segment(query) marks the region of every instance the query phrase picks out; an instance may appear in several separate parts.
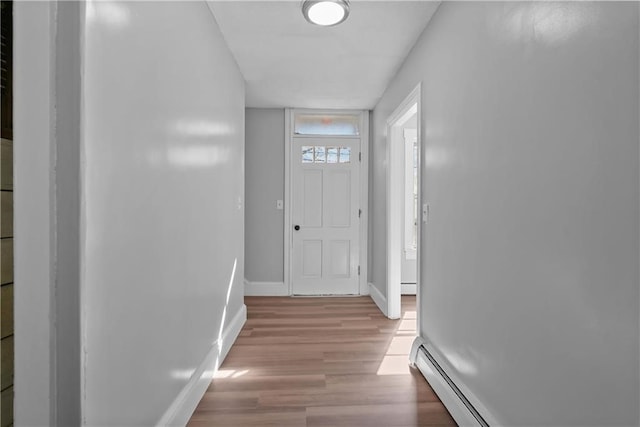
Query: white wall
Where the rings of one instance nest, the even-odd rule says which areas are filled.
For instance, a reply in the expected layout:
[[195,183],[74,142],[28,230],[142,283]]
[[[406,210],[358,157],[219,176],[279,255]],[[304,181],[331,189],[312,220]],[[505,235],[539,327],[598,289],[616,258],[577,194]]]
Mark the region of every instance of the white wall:
[[246,170],[245,184],[246,198],[245,237],[245,277],[250,282],[283,282],[284,278],[284,210],[276,210],[276,200],[284,200],[284,149],[284,113],[284,109],[265,109],[247,108],[246,113],[246,150],[245,154]]
[[81,4],[77,2],[21,2],[15,4],[16,74],[15,132],[16,234],[22,238],[16,247],[15,265],[17,282],[15,304],[17,338],[15,352],[15,425],[80,425],[80,393],[81,373],[79,285],[79,230],[80,195],[79,178],[80,160],[80,19]]
[[205,2],[104,2],[87,3],[84,48],[84,90],[82,168],[82,217],[83,399],[83,422],[88,425],[152,425],[167,418],[166,412],[210,354],[218,359],[221,334],[243,309],[244,245],[243,217],[244,167],[244,84],[240,73]]
[[374,249],[374,282],[385,290],[384,180],[386,175],[384,120],[418,82],[422,81],[423,199],[430,204],[430,218],[422,239],[420,319],[423,337],[432,344],[443,367],[493,425],[637,425],[639,393],[639,129],[638,3],[533,3],[443,3],[374,111]]

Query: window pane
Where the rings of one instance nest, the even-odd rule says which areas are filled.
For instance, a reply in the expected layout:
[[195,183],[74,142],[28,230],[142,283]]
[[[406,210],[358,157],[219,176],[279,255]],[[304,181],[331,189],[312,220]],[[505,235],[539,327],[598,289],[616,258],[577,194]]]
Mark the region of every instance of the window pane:
[[313,163],[314,159],[314,147],[312,146],[303,146],[302,149],[302,163]]
[[340,148],[339,159],[339,163],[350,163],[350,154],[351,150],[350,147],[342,147]]
[[315,162],[318,163],[325,163],[326,159],[325,154],[325,147],[323,146],[316,146],[315,149]]
[[338,147],[327,147],[327,163],[338,163]]
[[310,114],[297,114],[294,120],[294,133],[297,135],[317,135],[340,136],[359,136],[359,115],[332,115]]

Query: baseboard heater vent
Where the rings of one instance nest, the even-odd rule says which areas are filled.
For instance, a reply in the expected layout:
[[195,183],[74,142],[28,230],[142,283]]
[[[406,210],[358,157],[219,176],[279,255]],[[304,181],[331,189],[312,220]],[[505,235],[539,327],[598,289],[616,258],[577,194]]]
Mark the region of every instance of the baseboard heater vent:
[[410,357],[411,361],[420,371],[438,395],[449,411],[457,423],[462,426],[475,426],[490,427],[487,422],[442,368],[425,346],[425,341],[418,337],[414,343]]

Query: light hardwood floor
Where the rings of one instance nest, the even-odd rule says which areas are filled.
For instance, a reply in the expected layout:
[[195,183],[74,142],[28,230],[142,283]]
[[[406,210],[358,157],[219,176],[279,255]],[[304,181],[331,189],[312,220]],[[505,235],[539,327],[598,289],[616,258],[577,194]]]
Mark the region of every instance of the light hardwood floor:
[[454,421],[428,384],[418,371],[408,366],[408,354],[415,332],[415,297],[402,296],[403,319],[393,321],[385,318],[369,297],[335,298],[245,297],[249,319],[189,422],[188,426],[385,426],[389,427],[414,426],[455,425]]

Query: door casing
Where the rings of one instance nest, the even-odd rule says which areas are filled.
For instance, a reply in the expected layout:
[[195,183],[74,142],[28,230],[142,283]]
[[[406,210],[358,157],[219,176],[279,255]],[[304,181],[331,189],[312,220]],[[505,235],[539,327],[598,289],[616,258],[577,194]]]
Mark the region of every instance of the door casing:
[[[399,105],[389,117],[386,122],[387,138],[387,157],[388,161],[386,190],[387,196],[387,307],[386,316],[392,319],[398,319],[401,314],[401,264],[402,236],[403,230],[401,229],[404,201],[404,187],[402,183],[404,179],[404,139],[402,133],[402,126],[411,115],[414,108],[417,116],[418,166],[418,206],[422,207],[421,184],[421,155],[421,84],[419,83]],[[418,217],[418,234],[416,255],[417,261],[416,300],[419,306],[421,295],[421,278],[420,265],[422,230],[422,219],[421,211],[419,208]],[[417,310],[418,316],[417,322],[418,334],[420,326],[419,310]]]

